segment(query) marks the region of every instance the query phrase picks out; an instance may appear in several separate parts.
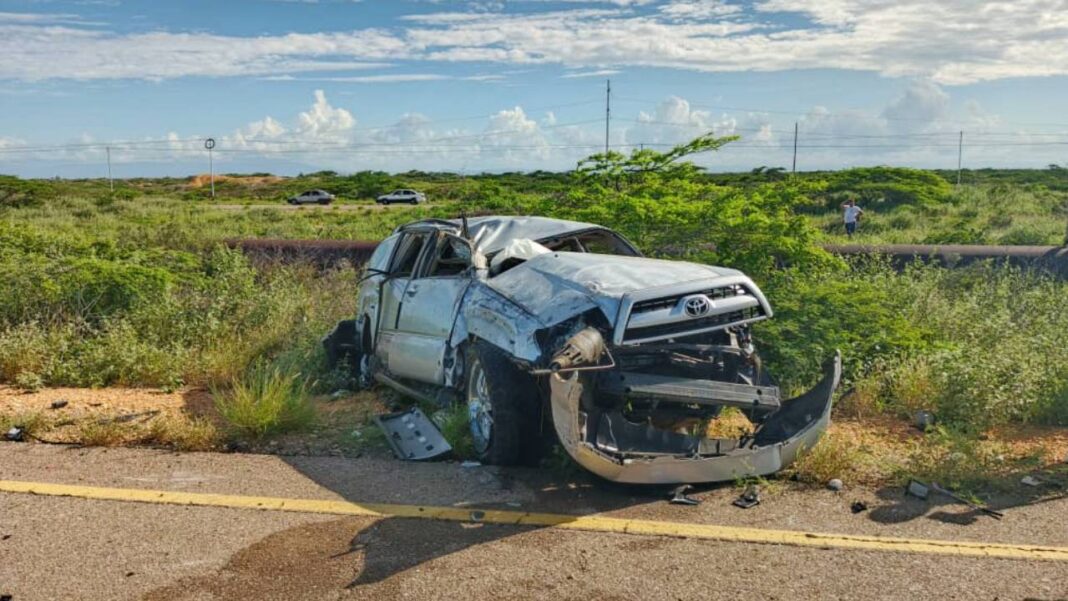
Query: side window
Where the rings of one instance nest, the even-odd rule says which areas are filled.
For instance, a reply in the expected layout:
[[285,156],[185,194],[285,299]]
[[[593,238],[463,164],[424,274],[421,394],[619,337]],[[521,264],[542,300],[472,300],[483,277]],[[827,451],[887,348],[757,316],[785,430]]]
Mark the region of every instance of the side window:
[[470,246],[463,240],[454,236],[445,236],[439,244],[433,260],[427,272],[425,277],[447,277],[460,275],[470,267],[472,260]]
[[428,237],[427,234],[406,234],[402,239],[393,259],[390,270],[391,275],[396,276],[409,276],[413,273],[422,250]]
[[387,271],[389,260],[399,238],[398,234],[387,238],[380,243],[374,251],[367,264],[368,268],[383,272]]

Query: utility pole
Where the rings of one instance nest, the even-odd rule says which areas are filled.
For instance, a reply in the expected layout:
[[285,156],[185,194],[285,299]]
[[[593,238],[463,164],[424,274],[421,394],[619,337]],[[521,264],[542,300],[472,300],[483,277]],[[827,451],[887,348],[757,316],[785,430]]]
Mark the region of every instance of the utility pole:
[[799,127],[798,122],[795,121],[794,137],[793,144],[793,153],[792,174],[796,174],[797,160],[798,137]]
[[110,150],[110,146],[106,147],[107,161],[107,168],[109,184],[110,191],[113,193],[114,191],[114,187],[112,175],[111,158]]
[[206,139],[204,144],[209,154],[209,168],[211,187],[211,193],[212,199],[215,199],[214,171],[213,164],[213,149],[217,143],[213,138]]
[[963,131],[961,130],[959,135],[958,158],[958,167],[957,186],[959,187],[961,184],[962,160],[963,144]]
[[605,130],[605,154],[607,155],[609,151],[609,137],[610,115],[610,97],[611,91],[610,80],[606,80],[606,107]]

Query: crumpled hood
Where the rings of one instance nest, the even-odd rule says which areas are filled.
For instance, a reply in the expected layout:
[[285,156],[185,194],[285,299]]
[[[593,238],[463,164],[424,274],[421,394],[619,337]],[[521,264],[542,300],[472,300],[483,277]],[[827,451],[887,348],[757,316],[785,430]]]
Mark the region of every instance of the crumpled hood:
[[547,325],[551,325],[598,306],[612,324],[616,320],[623,295],[634,291],[689,282],[709,281],[719,277],[741,275],[738,270],[678,261],[669,261],[637,257],[554,251],[531,259],[487,281],[488,285],[524,307]]

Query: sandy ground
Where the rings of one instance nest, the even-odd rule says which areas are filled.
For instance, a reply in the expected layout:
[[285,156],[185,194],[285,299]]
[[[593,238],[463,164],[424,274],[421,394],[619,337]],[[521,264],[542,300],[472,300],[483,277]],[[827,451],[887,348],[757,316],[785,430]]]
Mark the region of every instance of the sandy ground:
[[[1068,564],[794,547],[415,520],[356,518],[232,509],[152,505],[0,493],[0,592],[15,599],[682,599],[1058,599],[1068,597]],[[1068,498],[1035,498],[1006,508],[1003,521],[979,516],[959,505],[905,499],[897,489],[791,490],[770,494],[753,510],[740,510],[729,505],[738,490],[730,485],[698,491],[701,506],[685,507],[666,504],[662,489],[611,486],[581,477],[563,478],[538,470],[461,467],[458,463],[402,463],[392,460],[197,453],[179,454],[140,449],[72,449],[45,445],[0,443],[0,478],[118,487],[322,499],[494,507],[796,530],[1068,546]],[[857,499],[869,501],[870,511],[852,515],[847,505]]]

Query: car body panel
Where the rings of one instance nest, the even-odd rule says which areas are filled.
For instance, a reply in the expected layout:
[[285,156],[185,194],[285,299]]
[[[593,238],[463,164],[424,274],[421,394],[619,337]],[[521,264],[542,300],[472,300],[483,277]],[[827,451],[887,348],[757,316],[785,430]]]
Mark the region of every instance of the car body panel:
[[[587,383],[579,372],[565,378],[555,374],[550,377],[551,394],[550,401],[554,427],[565,450],[580,465],[601,477],[616,482],[636,484],[662,484],[719,482],[773,474],[794,462],[800,453],[816,444],[829,425],[833,394],[841,379],[841,357],[836,356],[824,366],[824,374],[819,384],[804,395],[784,402],[782,411],[797,413],[796,423],[762,439],[758,436],[751,445],[717,454],[699,455],[632,455],[608,452],[586,438],[585,416],[581,410]],[[761,429],[776,429],[774,423],[765,423]]]

